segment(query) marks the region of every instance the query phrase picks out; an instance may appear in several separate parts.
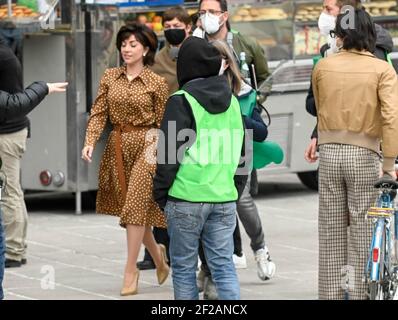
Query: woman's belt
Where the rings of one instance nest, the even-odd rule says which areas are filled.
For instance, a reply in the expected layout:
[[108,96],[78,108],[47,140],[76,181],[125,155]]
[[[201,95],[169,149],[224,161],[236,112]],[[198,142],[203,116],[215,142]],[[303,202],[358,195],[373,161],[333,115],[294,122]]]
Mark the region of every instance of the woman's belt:
[[115,149],[116,163],[118,175],[119,182],[121,189],[123,201],[127,200],[126,199],[127,191],[127,186],[124,169],[123,162],[122,143],[121,138],[121,134],[144,129],[150,129],[154,127],[148,126],[134,126],[130,124],[121,124],[119,125],[115,125],[113,130],[115,131]]

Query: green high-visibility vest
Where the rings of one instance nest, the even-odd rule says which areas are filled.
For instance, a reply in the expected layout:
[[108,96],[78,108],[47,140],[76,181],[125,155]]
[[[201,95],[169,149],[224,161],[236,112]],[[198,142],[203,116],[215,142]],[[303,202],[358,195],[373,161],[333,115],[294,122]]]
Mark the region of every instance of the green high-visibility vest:
[[191,202],[200,202],[217,203],[235,201],[239,198],[234,182],[234,178],[240,159],[244,135],[244,131],[239,103],[233,95],[229,107],[225,112],[217,114],[212,114],[206,111],[196,99],[184,90],[180,90],[173,95],[184,95],[191,107],[196,125],[196,139],[192,146],[188,148],[185,152],[179,168],[174,182],[168,193],[172,197]]

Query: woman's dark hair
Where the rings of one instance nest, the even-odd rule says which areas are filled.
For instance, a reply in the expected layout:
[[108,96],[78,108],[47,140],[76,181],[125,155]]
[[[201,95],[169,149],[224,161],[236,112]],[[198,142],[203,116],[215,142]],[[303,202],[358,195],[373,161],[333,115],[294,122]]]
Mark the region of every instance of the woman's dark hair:
[[187,11],[187,10],[180,6],[176,6],[169,9],[164,12],[163,17],[163,24],[168,21],[170,21],[176,18],[180,21],[184,23],[186,25],[190,25],[192,22],[191,17]]
[[[347,50],[354,49],[361,51],[365,50],[373,53],[375,49],[376,35],[374,24],[370,16],[365,10],[361,9],[356,9],[342,13],[337,16],[335,33],[343,42],[343,48]],[[350,19],[354,19],[354,21],[349,21]],[[350,24],[353,22],[352,27]]]
[[150,50],[148,52],[143,59],[144,65],[153,65],[155,56],[158,46],[158,40],[156,34],[148,27],[142,24],[134,22],[130,24],[121,27],[117,35],[116,42],[117,49],[121,52],[122,43],[126,40],[132,35],[134,35],[137,41]]

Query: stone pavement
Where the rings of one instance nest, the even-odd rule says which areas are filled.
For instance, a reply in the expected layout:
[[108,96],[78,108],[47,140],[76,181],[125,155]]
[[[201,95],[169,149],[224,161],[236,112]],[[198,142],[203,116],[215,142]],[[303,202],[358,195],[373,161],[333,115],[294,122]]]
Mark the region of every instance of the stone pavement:
[[[119,227],[117,218],[95,214],[92,209],[79,216],[73,214],[73,198],[69,195],[63,197],[52,197],[44,199],[32,199],[27,202],[30,215],[30,223],[28,233],[28,264],[20,268],[7,269],[5,276],[5,299],[15,300],[58,299],[102,299],[106,300],[131,299],[173,299],[171,276],[162,287],[157,286],[155,270],[141,272],[139,284],[139,295],[123,298],[119,296],[126,254],[125,231]],[[242,299],[317,299],[317,215],[318,201],[317,193],[302,186],[295,175],[286,174],[275,176],[260,176],[259,194],[256,198],[266,235],[266,241],[273,259],[277,267],[276,275],[271,281],[263,282],[258,279],[254,260],[249,244],[249,240],[242,226],[241,231],[249,268],[238,270]]]

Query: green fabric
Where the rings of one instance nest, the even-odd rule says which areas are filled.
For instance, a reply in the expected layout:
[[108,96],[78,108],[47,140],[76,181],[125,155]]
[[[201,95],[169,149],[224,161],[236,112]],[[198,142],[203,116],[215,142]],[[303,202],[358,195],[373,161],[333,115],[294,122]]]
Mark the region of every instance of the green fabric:
[[37,12],[38,11],[38,7],[37,0],[18,0],[17,3],[19,5],[25,6]]
[[257,95],[255,91],[251,90],[248,94],[241,96],[238,97],[238,99],[240,106],[242,114],[245,116],[251,117],[254,109],[256,107],[257,103]]
[[271,141],[265,141],[261,142],[253,142],[253,169],[260,169],[272,163],[279,164],[283,161],[284,155],[283,151],[279,144],[275,142]]
[[390,53],[385,52],[386,60],[392,67],[393,65],[393,63],[392,62]]
[[322,60],[322,56],[321,55],[317,55],[313,57],[313,66],[315,66],[320,60],[321,58]]
[[173,184],[168,193],[172,197],[192,202],[199,202],[216,203],[237,201],[238,195],[234,182],[234,178],[240,159],[244,135],[244,131],[239,103],[236,98],[232,96],[230,107],[224,112],[219,114],[212,114],[206,111],[194,97],[185,91],[181,90],[173,95],[184,95],[191,107],[196,125],[196,139],[192,146],[186,150]]
[[[283,161],[284,155],[282,148],[275,142],[269,141],[257,142],[253,141],[253,160],[252,167],[255,169],[260,169],[271,163],[279,164]],[[254,109],[256,106],[257,94],[253,89],[251,92],[245,95],[238,98],[240,105],[242,114],[245,116],[251,117]]]

